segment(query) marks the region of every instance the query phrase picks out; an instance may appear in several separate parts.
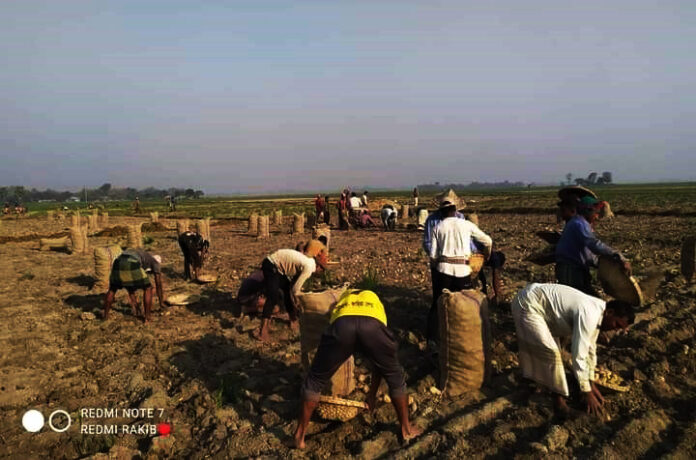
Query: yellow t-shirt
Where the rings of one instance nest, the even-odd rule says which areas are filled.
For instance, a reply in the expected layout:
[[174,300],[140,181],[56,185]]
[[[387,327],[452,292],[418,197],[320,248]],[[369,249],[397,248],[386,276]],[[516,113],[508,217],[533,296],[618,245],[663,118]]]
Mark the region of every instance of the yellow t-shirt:
[[331,324],[340,317],[345,316],[365,316],[374,318],[380,321],[386,326],[387,322],[386,314],[382,303],[374,292],[367,290],[350,289],[345,291],[338,301],[331,314],[330,321]]

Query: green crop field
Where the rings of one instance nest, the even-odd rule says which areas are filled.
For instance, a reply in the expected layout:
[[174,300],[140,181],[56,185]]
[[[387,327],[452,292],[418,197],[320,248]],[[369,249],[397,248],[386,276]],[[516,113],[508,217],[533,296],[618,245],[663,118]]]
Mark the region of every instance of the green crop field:
[[[211,197],[195,199],[180,199],[177,203],[177,211],[169,213],[165,200],[152,200],[142,201],[140,215],[158,211],[162,217],[192,217],[245,218],[251,213],[269,214],[272,210],[281,209],[285,215],[304,212],[313,213],[313,194],[300,195],[286,195]],[[609,202],[614,212],[618,214],[677,215],[696,217],[696,183],[666,183],[662,184],[631,184],[596,186],[592,188],[601,199]],[[535,187],[527,189],[513,188],[507,189],[473,190],[467,189],[455,191],[467,201],[467,209],[481,213],[517,212],[522,213],[548,213],[555,207],[558,187]],[[65,203],[45,202],[41,203],[28,203],[31,215],[41,215],[50,210],[56,210],[64,206],[71,210],[86,209],[85,203]],[[134,215],[131,201],[109,201],[93,203],[113,215]],[[410,191],[370,191],[370,201],[389,200],[406,204],[410,202]],[[421,194],[421,204],[430,205],[435,194]],[[331,203],[335,205],[339,192],[331,194]]]

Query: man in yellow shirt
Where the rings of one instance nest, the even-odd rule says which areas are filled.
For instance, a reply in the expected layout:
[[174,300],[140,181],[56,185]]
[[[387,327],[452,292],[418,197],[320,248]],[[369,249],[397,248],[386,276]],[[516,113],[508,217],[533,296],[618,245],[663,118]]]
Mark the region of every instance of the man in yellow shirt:
[[410,424],[408,416],[408,401],[406,391],[405,376],[397,357],[397,343],[393,334],[387,327],[387,319],[383,305],[375,293],[367,290],[347,290],[341,297],[331,313],[329,328],[324,332],[307,376],[302,386],[302,405],[297,427],[294,436],[294,441],[297,448],[305,448],[305,435],[312,413],[318,405],[321,392],[336,371],[355,351],[359,351],[374,364],[370,388],[366,401],[371,410],[375,408],[377,391],[382,379],[385,379],[389,387],[390,396],[399,420],[403,439],[408,440],[421,434],[422,430]]

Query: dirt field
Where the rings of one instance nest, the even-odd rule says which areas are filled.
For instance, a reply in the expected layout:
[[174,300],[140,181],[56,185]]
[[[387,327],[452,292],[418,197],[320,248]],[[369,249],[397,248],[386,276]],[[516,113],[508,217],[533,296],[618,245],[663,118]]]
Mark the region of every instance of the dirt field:
[[[10,241],[0,245],[0,393],[0,455],[4,458],[82,458],[105,452],[128,458],[134,456],[184,458],[302,457],[359,456],[366,458],[511,457],[649,458],[666,455],[670,458],[692,458],[696,442],[696,284],[686,282],[677,269],[681,240],[696,231],[693,217],[620,215],[598,225],[599,237],[628,255],[638,276],[656,266],[665,273],[656,298],[643,308],[629,333],[599,347],[598,361],[631,383],[629,393],[604,392],[611,420],[605,422],[580,414],[566,421],[555,418],[548,397],[521,380],[517,365],[514,326],[507,303],[492,310],[494,375],[492,383],[475,394],[447,401],[429,391],[437,372],[424,353],[423,327],[430,302],[430,282],[419,231],[333,231],[331,241],[332,281],[358,283],[369,266],[379,273],[377,292],[385,303],[390,323],[400,341],[400,356],[414,400],[412,416],[426,433],[406,446],[398,442],[396,417],[392,407],[383,402],[374,414],[363,413],[346,424],[313,418],[304,453],[284,446],[293,431],[301,380],[299,342],[280,319],[274,325],[275,344],[261,346],[249,337],[258,320],[241,316],[233,299],[242,278],[259,266],[264,256],[277,248],[292,247],[303,238],[290,235],[290,217],[264,241],[245,235],[246,223],[235,220],[212,221],[212,255],[207,269],[220,275],[216,283],[203,286],[183,281],[183,262],[172,230],[143,233],[152,238],[149,248],[163,256],[166,293],[200,293],[201,301],[187,306],[157,309],[149,326],[131,316],[124,292],[120,293],[111,320],[101,321],[102,294],[91,290],[94,256],[38,251],[38,241]],[[481,226],[508,257],[504,279],[508,300],[529,281],[548,282],[553,280],[552,267],[538,267],[522,260],[545,245],[533,232],[556,227],[554,215],[496,213],[480,215]],[[20,422],[26,410],[36,408],[46,416],[59,408],[71,414],[72,426],[61,434],[45,428],[39,433],[27,433]],[[163,437],[146,434],[81,434],[86,425],[125,424],[135,429],[153,422],[171,423],[172,435]],[[80,418],[82,408],[164,408],[153,417]],[[65,230],[61,223],[47,223],[45,218],[30,219],[31,232],[48,234]],[[125,236],[89,237],[91,248],[125,240]],[[1,235],[19,236],[25,227],[11,231],[5,221]],[[134,219],[113,217],[112,226]],[[161,219],[165,227],[174,228],[174,222]],[[359,388],[354,399],[365,398]]]

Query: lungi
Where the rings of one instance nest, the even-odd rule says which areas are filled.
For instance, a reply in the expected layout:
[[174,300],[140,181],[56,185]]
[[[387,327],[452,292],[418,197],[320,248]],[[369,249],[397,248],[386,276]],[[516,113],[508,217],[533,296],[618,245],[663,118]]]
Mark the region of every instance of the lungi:
[[522,368],[523,376],[554,392],[565,396],[569,394],[561,353],[560,343],[552,334],[543,315],[543,308],[526,301],[515,298],[511,306],[512,313],[515,323],[518,343],[520,368]]
[[109,282],[110,284],[109,290],[116,290],[124,288],[131,290],[136,289],[144,289],[151,286],[150,279],[137,258],[127,254],[121,254],[114,262],[112,268]]

